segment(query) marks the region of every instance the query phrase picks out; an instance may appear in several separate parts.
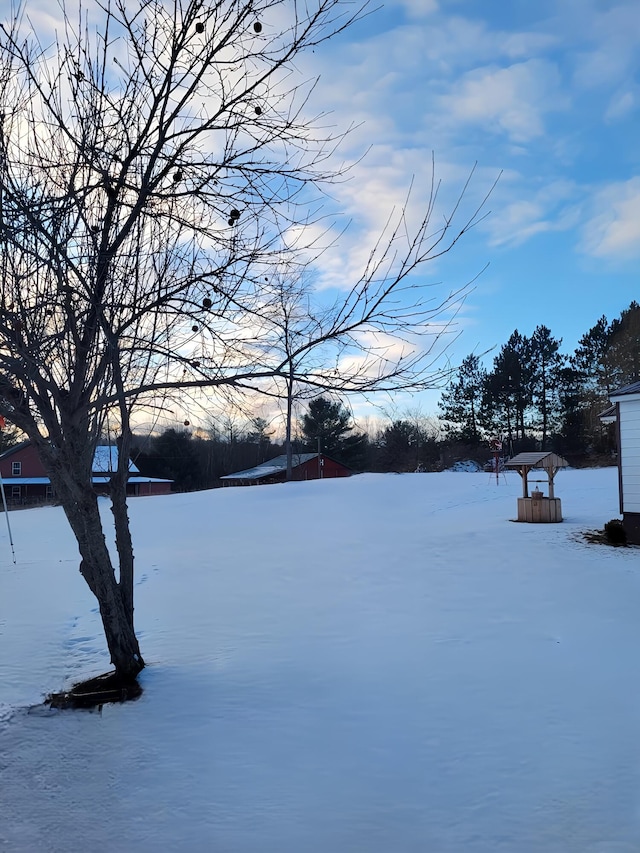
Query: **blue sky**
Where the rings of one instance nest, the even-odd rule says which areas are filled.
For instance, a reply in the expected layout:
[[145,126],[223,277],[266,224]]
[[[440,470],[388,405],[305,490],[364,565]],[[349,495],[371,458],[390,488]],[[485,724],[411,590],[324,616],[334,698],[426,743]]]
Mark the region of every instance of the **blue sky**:
[[[440,212],[453,202],[473,167],[477,164],[465,209],[468,213],[501,175],[487,207],[491,214],[445,258],[423,269],[422,282],[442,282],[443,291],[461,287],[484,269],[457,318],[459,335],[447,354],[455,364],[470,352],[494,351],[485,357],[486,365],[515,328],[529,335],[539,323],[546,324],[568,353],[603,313],[611,320],[640,295],[638,268],[640,257],[640,1],[631,0],[388,0],[377,10],[373,1],[371,13],[337,38],[298,58],[296,68],[304,79],[319,77],[309,108],[329,114],[325,121],[338,131],[355,126],[340,148],[338,159],[354,163],[349,180],[332,187],[327,212],[341,211],[334,233],[351,223],[336,249],[323,259],[322,287],[350,286],[361,270],[373,241],[383,228],[392,207],[400,208],[413,181],[408,217],[415,222],[428,202],[432,151],[442,187]],[[417,401],[426,412],[434,412],[440,393],[430,393]],[[50,7],[42,0],[28,0],[30,14]],[[407,394],[397,398],[397,410],[417,403]],[[355,404],[356,414],[376,413],[370,407]],[[264,26],[278,26],[276,16]]]
[[391,205],[400,203],[414,175],[413,206],[425,205],[432,150],[444,185],[444,198],[452,199],[472,166],[478,162],[469,203],[486,191],[499,173],[503,173],[489,203],[490,217],[443,261],[424,271],[424,278],[454,287],[471,278],[488,263],[458,318],[462,334],[450,351],[454,359],[502,345],[515,328],[528,335],[540,322],[550,327],[568,353],[603,313],[611,319],[640,294],[637,275],[640,256],[640,39],[640,3],[608,0],[388,0],[383,7],[304,61],[322,76],[313,101],[331,112],[337,127],[360,124],[341,148],[346,159],[358,157],[369,147],[365,160],[354,168],[349,184],[336,188],[335,196],[353,222],[341,248],[340,269],[356,269],[363,247],[382,224]]

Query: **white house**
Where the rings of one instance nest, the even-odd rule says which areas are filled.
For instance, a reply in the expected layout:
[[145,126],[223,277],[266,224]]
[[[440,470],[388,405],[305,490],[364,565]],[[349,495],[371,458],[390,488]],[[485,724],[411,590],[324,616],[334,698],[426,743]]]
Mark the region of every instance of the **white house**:
[[618,455],[620,510],[623,516],[623,522],[628,542],[640,545],[640,381],[621,388],[610,395],[610,399],[615,408],[618,438]]

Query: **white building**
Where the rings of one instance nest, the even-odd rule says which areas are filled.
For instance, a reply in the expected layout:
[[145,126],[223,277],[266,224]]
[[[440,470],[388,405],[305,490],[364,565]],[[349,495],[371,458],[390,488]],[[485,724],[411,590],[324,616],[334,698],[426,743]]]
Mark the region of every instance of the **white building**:
[[615,408],[615,416],[617,427],[620,506],[628,542],[640,545],[640,382],[635,382],[616,391],[610,395],[610,399]]

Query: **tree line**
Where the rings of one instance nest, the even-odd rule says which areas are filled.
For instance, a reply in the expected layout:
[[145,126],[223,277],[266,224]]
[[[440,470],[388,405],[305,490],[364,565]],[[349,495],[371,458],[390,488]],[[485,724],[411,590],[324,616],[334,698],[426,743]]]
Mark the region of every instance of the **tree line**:
[[[365,429],[357,425],[345,405],[326,396],[321,396],[310,401],[306,410],[297,421],[291,441],[293,454],[319,451],[345,465],[355,472],[406,472],[420,470],[436,470],[441,467],[442,447],[438,422],[417,412],[409,413]],[[206,431],[192,432],[188,429],[170,428],[157,435],[133,437],[132,459],[144,475],[171,479],[175,491],[187,491],[221,486],[221,476],[244,470],[286,453],[286,442],[274,440],[274,433],[265,419],[256,416],[238,424],[229,418],[221,426],[213,425]]]
[[[488,458],[487,439],[498,434],[506,440],[508,454],[529,450],[550,449],[570,458],[574,465],[610,456],[616,447],[611,428],[601,422],[599,415],[608,405],[611,391],[640,379],[640,305],[634,301],[610,322],[604,315],[581,337],[575,350],[568,354],[561,351],[562,340],[541,324],[528,337],[516,329],[494,357],[491,369],[487,369],[476,354],[467,355],[440,397],[439,417],[428,417],[414,410],[373,425],[356,425],[346,406],[324,395],[311,400],[292,433],[291,446],[294,453],[320,450],[355,471],[398,472],[442,470],[462,458],[473,458],[481,463]],[[266,419],[253,418],[238,426],[230,418],[223,427],[213,427],[204,435],[194,435],[187,430],[170,429],[157,436],[135,437],[132,456],[144,474],[172,479],[176,490],[211,488],[220,485],[221,476],[254,466],[286,452],[286,443],[275,440]]]
[[492,368],[486,370],[477,354],[468,355],[441,396],[440,411],[448,441],[479,445],[491,435],[500,435],[507,439],[511,451],[548,449],[580,459],[610,453],[613,447],[611,431],[600,421],[599,415],[609,404],[610,392],[640,379],[640,305],[634,301],[610,322],[604,315],[581,337],[575,350],[568,354],[561,351],[562,339],[554,337],[548,326],[538,325],[531,336],[526,336],[516,329],[494,358]]

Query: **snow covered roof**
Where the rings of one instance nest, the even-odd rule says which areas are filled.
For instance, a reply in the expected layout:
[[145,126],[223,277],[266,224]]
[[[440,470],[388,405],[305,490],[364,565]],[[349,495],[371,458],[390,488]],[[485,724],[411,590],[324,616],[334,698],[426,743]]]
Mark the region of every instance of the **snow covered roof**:
[[[4,480],[5,487],[16,485],[49,485],[50,481],[48,477],[17,477],[13,476]],[[146,477],[141,475],[128,476],[127,483],[171,483],[171,480],[158,478]],[[92,476],[92,484],[108,484],[109,478],[106,474],[102,475],[99,474]]]
[[[110,473],[117,470],[119,456],[117,447],[110,445],[98,445],[95,450],[93,465],[92,469],[94,473]],[[130,473],[139,474],[139,469],[130,459],[128,469]]]
[[[249,469],[223,476],[219,479],[230,479],[251,480],[260,479],[286,471],[287,463],[287,456],[284,454],[262,463]],[[318,453],[303,453],[301,454],[293,454],[292,461],[293,468],[318,457]]]
[[[143,476],[143,475],[128,476],[127,482],[128,484],[135,483],[172,483],[173,481],[169,479],[156,478]],[[92,483],[109,483],[109,476],[98,476],[94,475],[92,478]]]
[[50,481],[48,477],[15,477],[13,476],[8,479],[4,479],[5,488],[15,485],[49,485]]

